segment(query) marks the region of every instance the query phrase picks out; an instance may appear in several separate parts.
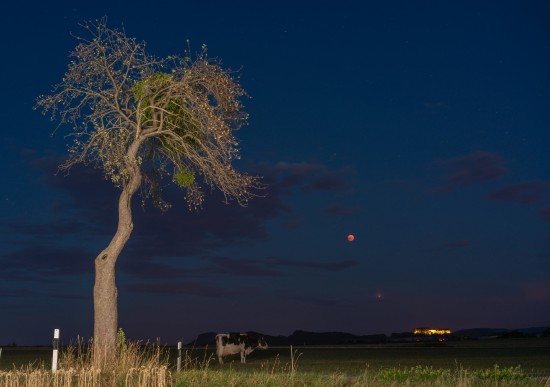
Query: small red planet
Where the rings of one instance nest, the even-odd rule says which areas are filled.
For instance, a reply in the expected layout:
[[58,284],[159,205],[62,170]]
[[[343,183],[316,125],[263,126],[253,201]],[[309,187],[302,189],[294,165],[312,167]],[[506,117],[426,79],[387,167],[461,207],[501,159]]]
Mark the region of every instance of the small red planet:
[[350,242],[354,241],[355,238],[353,234],[349,234],[347,237],[347,240]]

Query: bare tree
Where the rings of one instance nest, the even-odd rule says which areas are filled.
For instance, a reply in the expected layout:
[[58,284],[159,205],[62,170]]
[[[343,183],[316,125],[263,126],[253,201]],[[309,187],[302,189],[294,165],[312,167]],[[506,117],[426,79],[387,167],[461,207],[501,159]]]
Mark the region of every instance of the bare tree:
[[239,158],[238,143],[233,133],[246,123],[247,114],[243,112],[240,98],[246,94],[231,72],[221,67],[220,63],[207,57],[205,48],[193,58],[188,51],[183,57],[174,56],[158,59],[146,53],[144,44],[126,36],[125,32],[107,27],[106,19],[83,24],[87,37],[77,37],[78,44],[70,56],[71,60],[62,82],[54,86],[52,94],[39,96],[36,107],[61,124],[71,125],[69,156],[59,169],[67,171],[76,164],[83,163],[102,169],[105,176],[121,189],[118,207],[118,227],[110,243],[95,259],[94,309],[94,363],[100,366],[113,359],[118,321],[117,290],[115,280],[115,265],[122,250],[129,239],[133,228],[131,203],[133,195],[141,188],[143,194],[162,210],[167,210],[170,205],[161,197],[163,181],[168,179],[186,191],[186,199],[190,209],[200,209],[204,196],[202,187],[219,189],[223,194],[226,202],[235,201],[244,207],[257,188],[261,188],[258,178],[238,172],[232,165],[232,161]]

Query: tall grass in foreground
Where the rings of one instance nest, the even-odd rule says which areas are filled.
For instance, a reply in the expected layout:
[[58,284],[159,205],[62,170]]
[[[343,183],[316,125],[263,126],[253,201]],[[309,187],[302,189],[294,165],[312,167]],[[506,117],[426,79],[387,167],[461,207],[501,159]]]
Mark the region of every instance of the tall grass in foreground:
[[5,372],[0,372],[0,387],[46,387],[50,386],[59,387],[97,387],[123,386],[134,387],[195,386],[267,386],[271,387],[286,386],[292,387],[305,386],[370,386],[374,387],[393,386],[453,386],[468,387],[501,386],[517,386],[550,387],[550,377],[539,378],[530,376],[519,367],[495,367],[479,370],[465,369],[457,365],[455,369],[443,369],[426,366],[384,368],[374,371],[365,366],[355,374],[319,372],[301,372],[298,357],[292,357],[290,362],[282,362],[279,357],[258,363],[258,369],[236,367],[230,363],[220,368],[206,350],[202,356],[187,352],[182,360],[182,371],[178,372],[169,365],[168,353],[158,345],[142,345],[135,343],[121,345],[117,350],[116,360],[103,369],[97,369],[91,366],[92,354],[87,346],[79,344],[62,350],[58,371],[53,373],[43,365],[31,365]]
[[172,386],[172,374],[169,368],[168,357],[159,345],[142,345],[138,343],[121,343],[117,348],[115,360],[102,369],[92,367],[93,348],[91,344],[86,346],[79,342],[64,349],[60,355],[57,372],[53,372],[42,364],[38,365],[29,365],[10,371],[0,371],[0,386],[17,387],[21,386],[30,387],[46,387],[50,386],[61,387],[80,386],[84,387],[107,386],[136,386],[140,387],[151,386]]

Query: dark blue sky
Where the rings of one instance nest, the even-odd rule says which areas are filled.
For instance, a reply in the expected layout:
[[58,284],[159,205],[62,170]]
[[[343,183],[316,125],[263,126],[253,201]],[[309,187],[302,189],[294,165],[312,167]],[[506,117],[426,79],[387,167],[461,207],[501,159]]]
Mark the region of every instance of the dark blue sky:
[[[5,107],[0,147],[4,176],[0,198],[0,343],[50,343],[53,328],[60,328],[64,340],[92,334],[93,260],[115,232],[117,192],[97,171],[79,168],[66,177],[53,175],[66,153],[63,127],[52,137],[54,125],[32,109],[38,95],[48,93],[64,74],[80,23],[108,15],[110,27],[124,26],[127,34],[148,42],[149,51],[159,57],[182,52],[189,44],[198,51],[202,43],[229,68],[241,70],[241,82],[252,98],[245,101],[251,124],[238,133],[242,151],[241,169],[264,176],[269,196],[255,200],[248,208],[226,207],[215,194],[209,197],[200,213],[188,213],[180,191],[169,193],[173,208],[164,216],[148,205],[142,210],[136,197],[135,231],[118,264],[120,323],[130,339],[191,340],[204,331],[254,331],[286,335],[297,329],[365,334],[401,332],[423,325],[455,329],[488,326],[510,328],[550,325],[550,28],[550,6],[541,0],[488,2],[341,2],[309,4],[246,2],[146,2],[127,5],[101,1],[84,4],[13,5],[2,13],[0,26],[3,52],[1,105]],[[345,239],[350,232],[357,237],[352,244]]]

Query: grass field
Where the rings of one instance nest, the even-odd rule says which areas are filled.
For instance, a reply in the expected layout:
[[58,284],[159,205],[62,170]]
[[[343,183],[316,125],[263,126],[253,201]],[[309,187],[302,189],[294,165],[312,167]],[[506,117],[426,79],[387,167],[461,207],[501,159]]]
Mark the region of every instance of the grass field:
[[[528,373],[550,376],[550,338],[533,339],[484,340],[446,343],[436,346],[419,343],[410,343],[350,346],[310,347],[294,347],[297,358],[296,362],[299,370],[307,372],[319,372],[324,373],[339,372],[351,374],[362,372],[367,366],[371,370],[376,371],[382,368],[424,366],[439,368],[453,369],[459,366],[471,369],[483,369],[492,367],[496,364],[503,367],[512,367],[519,366]],[[51,347],[4,347],[0,360],[0,370],[17,368],[30,363],[37,365],[44,364],[45,368],[51,367]],[[265,351],[255,351],[247,358],[248,363],[244,365],[240,364],[238,355],[226,359],[226,363],[239,370],[257,370],[258,364],[277,360],[282,364],[290,364],[290,347],[273,347]],[[214,358],[214,348],[183,348],[197,363],[211,358],[211,367],[219,366]],[[176,364],[177,350],[167,346],[171,366]]]
[[[268,385],[279,386],[292,382],[292,385],[424,385],[459,385],[463,386],[486,385],[514,385],[550,386],[550,339],[516,339],[437,343],[408,343],[352,346],[308,347],[294,347],[292,363],[290,347],[274,347],[264,351],[254,351],[247,359],[247,364],[240,364],[239,355],[226,358],[226,364],[220,366],[214,356],[213,348],[184,348],[183,373],[177,374],[175,369],[177,350],[170,347],[163,348],[163,357],[168,367],[162,368],[162,377],[169,381],[165,385]],[[50,377],[46,371],[51,368],[51,347],[4,347],[0,360],[0,370],[8,371],[22,368],[31,363],[34,369],[46,370],[43,377]],[[143,379],[145,370],[135,367],[134,377]],[[482,381],[483,383],[464,382],[464,380]],[[248,384],[251,379],[256,382]]]
[[15,368],[19,368],[30,364],[38,366],[43,365],[51,369],[52,351],[52,347],[3,347],[0,359],[0,370],[9,370]]
[[[298,370],[306,372],[358,374],[367,369],[377,371],[384,368],[424,366],[442,369],[455,369],[459,367],[470,369],[487,369],[497,364],[502,367],[513,367],[520,366],[526,373],[550,376],[550,339],[510,339],[504,340],[453,342],[437,346],[426,346],[421,343],[405,344],[389,344],[356,346],[304,347],[294,347]],[[257,370],[258,364],[277,360],[282,364],[290,364],[290,347],[275,347],[264,351],[254,351],[247,359],[248,363],[243,365],[238,355],[225,359],[226,364],[231,363],[235,370]],[[212,349],[197,348],[193,350],[187,349],[194,359],[200,360],[210,358],[217,364]],[[173,349],[170,353],[171,363],[177,356]]]

